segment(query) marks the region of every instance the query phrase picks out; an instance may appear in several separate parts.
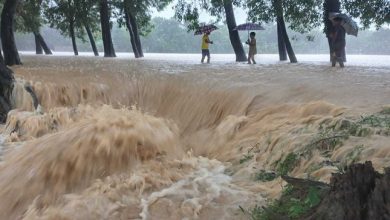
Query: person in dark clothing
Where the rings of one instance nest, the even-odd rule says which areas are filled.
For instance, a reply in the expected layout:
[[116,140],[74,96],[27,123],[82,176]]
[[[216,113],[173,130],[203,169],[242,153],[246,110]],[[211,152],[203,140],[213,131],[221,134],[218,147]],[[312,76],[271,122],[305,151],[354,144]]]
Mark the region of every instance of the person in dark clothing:
[[342,20],[342,18],[337,17],[332,20],[333,26],[333,32],[331,33],[332,45],[332,50],[333,54],[332,59],[332,67],[335,67],[337,62],[340,64],[340,67],[344,67],[344,62],[345,58],[344,58],[346,42],[345,38],[346,34],[344,29],[341,24]]

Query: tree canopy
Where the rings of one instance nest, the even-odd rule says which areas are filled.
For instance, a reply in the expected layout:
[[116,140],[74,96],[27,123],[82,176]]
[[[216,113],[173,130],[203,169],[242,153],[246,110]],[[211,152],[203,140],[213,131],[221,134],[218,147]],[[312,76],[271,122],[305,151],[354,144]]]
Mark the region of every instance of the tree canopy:
[[343,0],[342,2],[345,9],[352,17],[359,18],[360,22],[363,26],[363,28],[367,28],[374,25],[378,28],[385,24],[390,24],[390,0]]
[[[116,20],[120,26],[126,26],[131,36],[131,43],[140,53],[142,58],[142,50],[140,36],[148,35],[153,28],[152,15],[155,10],[159,11],[167,7],[173,0],[86,0],[0,0],[0,8],[4,13],[3,6],[6,2],[9,6],[1,21],[8,27],[3,29],[4,38],[2,43],[5,47],[4,52],[10,61],[9,53],[17,55],[17,50],[15,46],[7,47],[14,44],[12,31],[27,33],[34,33],[36,40],[47,46],[39,32],[42,25],[47,24],[59,30],[64,36],[71,37],[75,49],[77,37],[84,41],[87,35],[96,55],[98,53],[93,38],[101,32],[103,41],[107,42],[107,37],[113,25],[109,23]],[[253,22],[268,23],[277,23],[282,27],[286,23],[290,29],[302,33],[306,33],[321,26],[323,22],[328,23],[325,7],[327,2],[335,2],[340,5],[340,12],[345,13],[358,20],[362,28],[374,27],[379,28],[386,24],[390,24],[390,1],[386,0],[304,0],[300,1],[284,0],[177,0],[174,9],[174,17],[190,30],[198,28],[201,13],[208,13],[212,18],[212,23],[226,22],[231,43],[239,61],[244,58],[241,42],[238,34],[235,30],[234,8],[240,7],[248,11],[248,20]],[[277,31],[284,35],[279,43],[291,49],[287,33],[284,27]],[[102,5],[104,5],[104,15],[102,18]],[[7,35],[4,34],[7,29]]]
[[[313,29],[320,26],[322,22],[322,0],[303,0],[298,2],[293,0],[282,0],[282,5],[285,19],[291,29],[303,33],[308,32]],[[253,22],[258,22],[267,23],[276,21],[277,13],[276,9],[274,6],[274,0],[247,0],[246,6],[248,9],[248,15],[249,19]]]

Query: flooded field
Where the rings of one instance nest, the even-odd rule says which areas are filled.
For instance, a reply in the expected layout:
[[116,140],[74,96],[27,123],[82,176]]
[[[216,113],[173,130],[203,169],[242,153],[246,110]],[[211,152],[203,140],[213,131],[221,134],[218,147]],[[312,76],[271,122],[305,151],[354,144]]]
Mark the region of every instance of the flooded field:
[[[22,58],[25,65],[13,68],[17,80],[13,95],[15,109],[9,113],[7,122],[2,128],[0,174],[0,219],[235,219],[249,219],[248,213],[242,212],[241,208],[250,209],[256,206],[265,206],[280,195],[285,184],[279,176],[286,174],[296,177],[329,182],[332,173],[339,172],[345,165],[370,160],[378,171],[390,165],[390,66],[388,56],[350,56],[347,68],[331,68],[323,57],[309,57],[300,64],[278,63],[273,56],[259,56],[259,65],[252,66],[224,61],[229,55],[216,55],[214,64],[200,65],[196,55],[151,55],[143,60],[129,60],[126,54],[116,59],[61,56],[31,56],[26,53]],[[42,106],[34,111],[31,96],[23,89],[26,83],[32,85]],[[264,178],[264,174],[271,174],[272,178]]]

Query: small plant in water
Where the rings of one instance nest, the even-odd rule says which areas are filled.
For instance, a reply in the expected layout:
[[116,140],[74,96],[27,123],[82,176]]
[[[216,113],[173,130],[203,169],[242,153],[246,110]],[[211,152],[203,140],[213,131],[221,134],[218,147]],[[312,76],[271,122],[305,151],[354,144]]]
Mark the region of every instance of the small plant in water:
[[249,210],[246,210],[240,207],[241,211],[248,215],[252,220],[265,220],[288,219],[299,219],[301,218],[321,202],[321,190],[315,187],[311,187],[303,191],[292,186],[288,185],[284,190],[280,199],[270,203],[268,207],[264,208],[257,206]]
[[289,153],[283,161],[279,163],[277,169],[277,173],[280,175],[286,175],[295,168],[298,159],[298,155],[294,153]]
[[258,181],[266,182],[271,181],[278,177],[278,175],[276,173],[272,172],[268,172],[264,170],[260,170],[259,172],[255,174],[255,180]]
[[245,154],[243,158],[241,158],[239,162],[241,163],[239,164],[242,164],[252,159],[253,159],[254,155],[250,154]]

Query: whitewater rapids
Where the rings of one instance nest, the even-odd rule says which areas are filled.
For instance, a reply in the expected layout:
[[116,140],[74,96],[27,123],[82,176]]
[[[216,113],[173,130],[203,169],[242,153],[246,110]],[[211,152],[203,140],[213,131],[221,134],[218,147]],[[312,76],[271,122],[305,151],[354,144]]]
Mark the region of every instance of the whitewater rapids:
[[[279,196],[284,184],[280,178],[267,182],[254,181],[253,175],[260,170],[274,170],[276,163],[290,153],[300,151],[322,124],[336,123],[342,119],[379,111],[390,99],[390,76],[388,67],[348,67],[344,69],[335,69],[319,64],[283,64],[250,66],[239,64],[225,64],[201,65],[169,61],[112,59],[85,57],[62,57],[24,56],[24,65],[13,69],[17,79],[13,95],[14,110],[10,111],[7,123],[2,127],[0,143],[0,219],[249,219],[239,207],[265,206],[268,201]],[[376,169],[380,170],[390,165],[390,137],[374,135],[368,138],[351,138],[342,146],[331,151],[328,158],[316,151],[310,158],[301,159],[290,175],[305,178],[310,177],[327,183],[333,172],[337,172],[337,166],[325,165],[313,171],[308,170],[329,160],[341,160],[357,145],[363,146],[359,161],[371,160]],[[31,97],[23,88],[25,83],[30,83],[37,94],[42,106],[42,113],[33,109]],[[250,153],[251,157],[243,164],[241,159]]]

